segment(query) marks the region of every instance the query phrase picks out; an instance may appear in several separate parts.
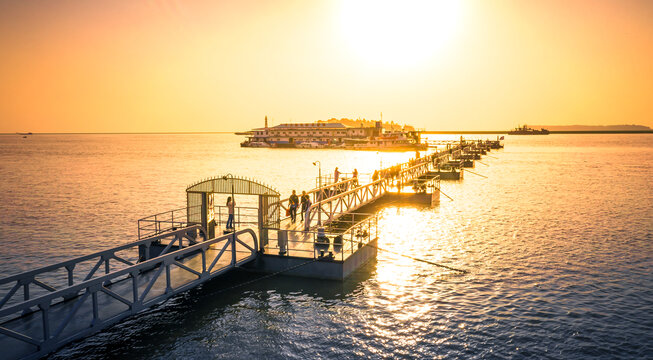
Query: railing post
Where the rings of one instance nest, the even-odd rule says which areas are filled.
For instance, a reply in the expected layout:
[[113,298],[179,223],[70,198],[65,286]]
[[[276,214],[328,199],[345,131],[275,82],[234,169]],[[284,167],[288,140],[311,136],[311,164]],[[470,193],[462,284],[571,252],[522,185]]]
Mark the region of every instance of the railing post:
[[50,304],[49,301],[47,303],[43,303],[38,305],[38,306],[42,313],[42,320],[44,343],[47,343],[50,339],[50,334],[49,313]]
[[231,264],[234,265],[236,264],[236,233],[235,229],[232,233],[232,240],[231,238],[232,246],[232,257]]
[[97,288],[96,288],[92,290],[89,288],[87,288],[87,291],[92,291],[92,299],[93,315],[93,319],[91,323],[92,325],[91,324],[92,327],[96,326],[98,321],[100,320],[99,317],[99,307],[97,293],[99,289]]
[[71,286],[73,285],[73,271],[75,267],[75,264],[69,264],[71,265],[66,265],[65,267],[67,271],[68,285]]
[[129,272],[131,273],[130,274],[132,279],[132,286],[133,298],[132,296],[133,302],[131,308],[132,308],[132,312],[135,312],[139,310],[138,302],[139,302],[138,286],[138,282],[137,278],[140,272],[136,271]]
[[29,300],[30,296],[29,285],[31,281],[28,280],[28,281],[24,283],[24,301],[25,301]]

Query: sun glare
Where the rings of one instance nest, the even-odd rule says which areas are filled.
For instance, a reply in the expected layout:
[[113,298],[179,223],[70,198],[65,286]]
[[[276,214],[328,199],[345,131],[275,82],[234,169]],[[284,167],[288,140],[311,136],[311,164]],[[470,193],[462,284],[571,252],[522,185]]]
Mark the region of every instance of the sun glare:
[[463,5],[462,1],[442,0],[343,0],[341,11],[341,31],[355,52],[369,63],[382,66],[411,66],[428,60],[441,51],[446,44],[451,41],[461,26]]

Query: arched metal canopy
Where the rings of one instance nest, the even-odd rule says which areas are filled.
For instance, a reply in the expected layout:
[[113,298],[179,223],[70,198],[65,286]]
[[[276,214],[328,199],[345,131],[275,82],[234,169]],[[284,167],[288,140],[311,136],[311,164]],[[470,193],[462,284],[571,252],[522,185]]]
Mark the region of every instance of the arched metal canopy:
[[250,179],[241,177],[221,176],[218,176],[200,181],[187,187],[186,192],[189,193],[215,193],[232,194],[232,184],[233,186],[233,194],[252,195],[257,195],[280,196],[280,193],[268,186]]

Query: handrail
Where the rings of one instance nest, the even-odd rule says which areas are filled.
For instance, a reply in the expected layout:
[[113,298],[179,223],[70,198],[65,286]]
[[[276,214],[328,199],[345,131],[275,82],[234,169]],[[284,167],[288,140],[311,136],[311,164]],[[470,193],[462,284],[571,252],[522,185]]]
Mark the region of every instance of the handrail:
[[[323,234],[325,237],[333,239],[338,237],[342,238],[340,243],[333,242],[336,259],[343,261],[357,250],[354,245],[360,243],[364,245],[373,239],[378,237],[378,214],[352,213],[348,213],[353,216],[364,216],[361,220],[343,221],[350,224],[345,228],[326,228]],[[279,243],[279,237],[276,236],[277,246],[273,246],[271,242],[268,242],[268,250],[274,250],[285,251],[279,255],[292,256],[291,252],[304,254],[311,253],[310,257],[317,258],[316,252],[327,244],[319,242],[317,237],[320,232],[313,230],[307,231],[288,229],[268,229],[273,230],[269,236],[269,240],[276,240],[274,235],[284,231],[287,235],[282,243]],[[290,234],[299,234],[299,239],[291,237]],[[307,243],[313,246],[306,247]],[[339,222],[343,220],[338,219]]]
[[194,225],[189,227],[170,232],[164,233],[128,243],[112,248],[95,252],[90,254],[78,257],[21,273],[13,275],[0,279],[0,285],[16,282],[13,288],[6,293],[0,301],[0,309],[8,302],[21,287],[25,288],[23,297],[23,301],[29,300],[29,285],[34,284],[49,291],[57,291],[57,289],[49,285],[44,284],[35,278],[40,275],[64,268],[67,272],[67,282],[68,286],[73,285],[75,280],[73,272],[77,264],[90,260],[97,259],[97,263],[85,277],[84,275],[84,281],[92,277],[102,264],[105,263],[105,274],[110,272],[109,260],[113,259],[128,265],[134,265],[130,261],[116,255],[120,251],[128,249],[136,248],[140,246],[149,246],[153,243],[173,236],[177,239],[182,240],[187,233],[195,231],[204,232],[204,229],[198,225]]
[[[352,185],[359,179],[355,178],[348,178],[350,179],[345,179],[338,182],[325,185],[312,189],[307,192],[307,195],[314,195],[318,193],[324,193],[328,190],[333,189],[337,189],[344,184],[346,189],[350,187],[347,185]],[[288,207],[284,206],[283,203],[287,203],[289,201],[289,197],[279,200],[280,207],[287,211]],[[299,198],[302,194],[297,194]]]
[[[35,329],[11,329],[8,322],[0,324],[0,338],[4,337],[13,339],[36,347],[18,354],[21,348],[3,350],[7,356],[36,358],[44,355],[71,341],[94,333],[127,317],[135,314],[174,295],[192,288],[238,265],[251,260],[256,257],[259,245],[255,232],[251,229],[245,229],[213,239],[92,279],[77,284],[0,310],[0,319],[21,313],[27,309],[36,308],[41,315],[38,321],[42,326]],[[106,308],[112,311],[110,316],[100,316],[101,307],[105,304],[98,300],[100,293],[126,305],[127,309]],[[199,253],[201,257],[201,270],[195,270],[180,262],[184,257]],[[54,299],[72,297],[77,297],[69,303],[63,303],[58,311],[56,321],[51,314]],[[123,288],[130,291],[118,293],[110,289],[114,279],[116,285],[130,280],[131,286]],[[236,253],[236,242],[251,250],[251,255],[238,259]],[[212,245],[227,241],[215,257],[207,259],[208,251]],[[250,234],[253,241],[253,248],[238,238],[244,234]],[[217,268],[218,260],[224,256],[231,256],[229,264]],[[154,285],[160,278],[165,278],[165,291],[160,287],[153,291]],[[90,317],[75,317],[81,307],[85,308]],[[139,276],[146,272],[153,275],[146,277]],[[181,274],[174,283],[171,278]],[[145,280],[142,284],[138,284],[141,277]],[[191,278],[186,274],[193,274],[196,278]],[[230,251],[224,251],[230,246]]]
[[41,273],[61,268],[72,262],[78,263],[95,258],[109,252],[116,252],[133,247],[155,241],[163,237],[167,237],[177,233],[191,231],[196,229],[203,231],[202,227],[198,225],[194,225],[187,228],[181,229],[174,232],[168,233],[164,236],[160,235],[150,237],[140,240],[132,242],[116,247],[71,259],[25,272],[0,279],[0,285],[16,280],[21,276],[34,276]]
[[9,315],[18,308],[37,306],[47,301],[61,297],[65,295],[78,293],[78,291],[89,287],[93,284],[101,284],[113,278],[133,273],[140,270],[149,270],[154,265],[165,262],[168,263],[170,259],[176,259],[182,257],[182,255],[202,249],[206,250],[212,245],[218,242],[232,238],[245,233],[250,233],[255,241],[258,249],[257,238],[255,233],[252,229],[248,228],[216,238],[170,253],[140,263],[130,267],[106,274],[98,278],[90,279],[67,288],[50,293],[4,309],[0,309],[0,318]]
[[[355,210],[369,202],[374,198],[387,191],[388,179],[382,178],[367,184],[355,187],[351,189],[314,203],[308,209],[309,215],[305,221],[309,227],[317,212],[323,212],[327,217],[326,222],[334,221],[337,217],[333,210],[337,208],[339,204],[342,211],[342,199],[351,195],[355,194],[353,199],[355,203],[348,202],[346,211],[351,211]],[[326,205],[329,205],[331,211],[327,212],[322,207]],[[335,202],[335,206],[330,205]]]

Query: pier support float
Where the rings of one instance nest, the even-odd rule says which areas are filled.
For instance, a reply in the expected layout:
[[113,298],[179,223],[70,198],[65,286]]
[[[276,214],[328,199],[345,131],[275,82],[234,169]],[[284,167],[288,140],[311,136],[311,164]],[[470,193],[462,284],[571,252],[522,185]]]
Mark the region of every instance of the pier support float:
[[292,270],[286,271],[282,274],[293,276],[322,279],[331,280],[342,280],[349,276],[355,270],[376,257],[377,253],[377,239],[373,239],[369,243],[364,245],[353,254],[345,259],[344,261],[331,259],[327,256],[323,258],[316,257],[315,259],[311,258],[290,256],[279,256],[263,254],[259,255],[256,260],[247,266],[249,269],[266,273],[272,273],[296,267]]

